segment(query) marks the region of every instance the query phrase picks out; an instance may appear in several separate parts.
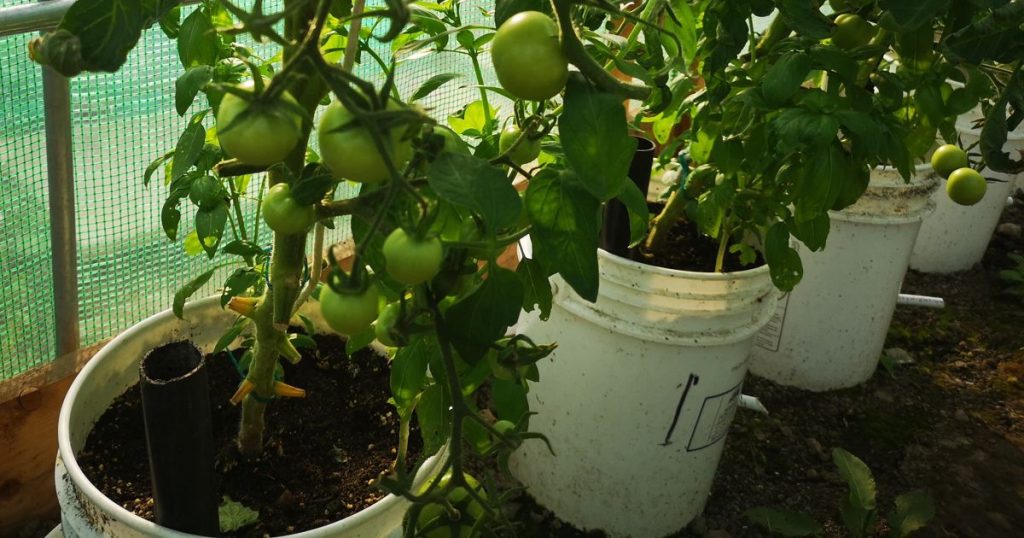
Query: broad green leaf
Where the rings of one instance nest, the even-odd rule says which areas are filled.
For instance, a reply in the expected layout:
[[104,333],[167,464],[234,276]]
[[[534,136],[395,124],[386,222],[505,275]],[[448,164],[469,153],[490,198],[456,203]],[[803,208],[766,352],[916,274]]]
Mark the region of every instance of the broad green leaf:
[[392,394],[398,406],[404,407],[414,400],[423,389],[426,381],[427,368],[430,358],[440,352],[435,338],[423,336],[415,339],[406,346],[400,347],[391,363],[390,386]]
[[834,116],[801,108],[788,108],[779,113],[771,122],[773,129],[777,135],[780,147],[789,149],[797,145],[805,145],[814,148],[827,145],[835,139],[839,128],[839,122]]
[[516,273],[493,264],[489,266],[487,279],[471,294],[452,305],[446,313],[447,327],[458,327],[458,333],[448,334],[462,358],[471,365],[476,364],[493,341],[503,336],[508,327],[516,323],[523,302],[524,292],[522,284]]
[[172,163],[172,180],[179,178],[185,174],[197,161],[205,144],[206,130],[200,122],[194,121],[189,124],[179,138],[175,148]]
[[526,209],[533,227],[531,237],[536,258],[550,274],[559,273],[580,296],[589,301],[596,301],[599,282],[597,258],[597,251],[599,242],[598,201],[587,192],[565,177],[566,171],[561,174],[550,169],[535,175],[525,194]]
[[262,253],[264,251],[260,246],[248,241],[240,240],[234,240],[227,244],[222,248],[222,252],[228,254],[244,256],[254,256]]
[[812,65],[810,56],[802,51],[782,56],[774,65],[769,68],[761,82],[762,92],[766,101],[770,104],[778,106],[786,102],[794,96],[809,74]]
[[924,528],[935,516],[935,506],[933,498],[924,491],[918,490],[899,495],[895,501],[895,512],[888,518],[887,522],[891,530],[890,534],[891,538],[903,538],[909,535],[914,531]]
[[850,172],[848,160],[838,143],[834,143],[804,166],[798,183],[794,201],[796,217],[798,221],[810,220],[832,208]]
[[831,33],[831,23],[821,12],[818,6],[819,3],[812,0],[778,0],[778,8],[781,15],[791,29],[802,35],[815,39],[823,39],[829,37]]
[[780,222],[773,225],[766,234],[765,241],[765,257],[770,269],[770,275],[775,286],[783,291],[791,291],[802,278],[803,274],[802,262],[798,253],[789,244],[790,233],[785,223]]
[[168,161],[172,159],[174,155],[174,151],[172,150],[153,160],[147,167],[144,173],[144,181],[143,179],[144,186],[148,186],[154,173],[158,170]]
[[827,213],[822,213],[812,218],[804,221],[794,220],[791,224],[791,231],[794,236],[813,251],[818,251],[824,248],[830,229],[830,219]]
[[536,260],[527,258],[520,261],[516,271],[523,285],[524,293],[523,309],[527,312],[532,312],[535,306],[539,308],[539,315],[542,320],[547,320],[550,315],[553,300],[551,287],[546,273],[540,263]]
[[328,191],[337,183],[333,176],[326,168],[314,163],[310,163],[305,166],[300,176],[293,184],[291,188],[292,195],[296,202],[301,205],[310,205],[318,203],[323,200]]
[[506,420],[516,423],[525,418],[529,410],[525,389],[520,382],[498,379],[494,379],[491,386],[493,399],[497,416],[501,420]]
[[579,177],[584,188],[602,202],[609,200],[619,193],[628,179],[628,171],[638,142],[628,135],[624,110],[621,97],[614,94],[601,92],[575,77],[571,77],[567,85],[564,100],[564,110],[559,119],[559,130],[563,133],[574,133],[571,137],[562,137],[562,146],[569,163]]
[[646,196],[633,181],[628,181],[623,184],[623,189],[616,197],[625,207],[627,210],[630,228],[630,248],[637,246],[646,237],[650,218],[650,213],[647,204]]
[[216,270],[216,268],[207,271],[190,281],[180,288],[174,295],[172,306],[172,310],[176,317],[183,318],[183,308],[186,301],[191,296],[210,280]]
[[858,154],[869,157],[877,157],[881,139],[881,130],[878,124],[871,115],[851,110],[840,110],[835,113],[835,117],[839,120],[841,126],[853,143],[852,148]]
[[841,210],[854,204],[864,193],[867,189],[870,179],[870,169],[868,165],[864,164],[852,165],[848,170],[844,181],[835,200],[831,209],[835,211]]
[[259,519],[259,512],[231,499],[229,496],[223,496],[221,504],[218,509],[219,526],[221,533],[229,533],[250,525],[256,523]]
[[[461,116],[449,116],[449,126],[457,133],[466,136],[482,136],[486,130],[488,119],[482,101],[475,101],[466,106]],[[492,103],[491,114],[493,117],[497,112]]]
[[468,208],[482,217],[489,231],[493,234],[516,223],[522,211],[522,203],[519,195],[501,170],[478,158],[453,152],[444,152],[431,165],[427,174],[429,185],[440,197],[452,203]]
[[866,510],[873,510],[876,506],[876,485],[871,471],[864,462],[844,449],[836,447],[832,450],[833,461],[837,467],[840,475],[846,480],[851,495],[851,499],[858,506]]
[[177,41],[177,48],[180,61],[186,69],[200,65],[213,66],[217,60],[219,40],[209,16],[204,9],[196,9],[182,23]]
[[191,257],[196,256],[204,252],[203,246],[199,240],[197,231],[193,230],[183,240],[182,245],[183,249],[187,256]]
[[349,337],[346,341],[345,352],[350,355],[368,347],[375,339],[375,334],[373,326],[357,334],[351,335]]
[[218,340],[212,352],[214,355],[226,349],[234,342],[251,322],[251,319],[244,316],[239,316],[232,325]]
[[777,510],[765,507],[757,507],[743,512],[746,519],[760,526],[772,534],[789,537],[801,537],[821,534],[824,530],[815,520],[806,514]]
[[442,447],[449,437],[450,425],[450,414],[442,386],[436,383],[427,387],[421,394],[415,409],[417,420],[423,440],[423,450],[425,454],[434,454]]
[[183,116],[191,106],[194,101],[196,96],[203,86],[212,80],[213,74],[213,68],[207,65],[200,65],[189,69],[178,78],[175,83],[175,107],[179,116]]
[[208,255],[212,259],[216,253],[217,247],[221,240],[228,216],[228,210],[227,205],[222,203],[211,208],[201,208],[197,210],[195,218],[195,228],[201,244]]
[[150,26],[180,2],[173,0],[78,0],[69,7],[57,29],[32,42],[30,46],[32,58],[43,64],[52,66],[65,76],[72,77],[84,70],[91,71],[116,72],[125,61],[128,53],[135,47],[141,35],[142,30]]
[[263,278],[261,274],[250,268],[238,268],[225,281],[223,290],[220,301],[222,308],[226,306],[231,298],[240,295],[244,293],[255,285]]
[[935,20],[938,14],[945,14],[949,8],[950,0],[879,0],[878,4],[880,8],[891,14],[895,23],[903,30],[912,30],[918,28]]
[[448,82],[462,76],[458,73],[442,73],[433,76],[419,86],[409,99],[411,101],[416,101],[429,95]]

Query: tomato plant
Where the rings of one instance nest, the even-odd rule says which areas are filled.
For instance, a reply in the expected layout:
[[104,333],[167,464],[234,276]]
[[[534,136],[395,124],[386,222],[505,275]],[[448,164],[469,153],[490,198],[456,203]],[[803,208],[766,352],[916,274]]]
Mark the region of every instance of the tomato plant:
[[568,62],[562,50],[558,37],[558,29],[554,21],[542,12],[526,11],[515,14],[500,26],[492,42],[491,55],[496,75],[503,87],[518,98],[532,100],[544,100],[555,96],[564,88],[568,75]]
[[315,220],[315,208],[311,205],[300,205],[292,195],[290,185],[283,183],[272,186],[265,195],[261,205],[263,217],[269,227],[276,232],[284,234],[296,234],[306,232]]
[[[234,157],[247,164],[256,165],[269,165],[282,161],[296,145],[299,139],[302,121],[301,117],[294,111],[300,107],[289,93],[285,92],[276,101],[266,102],[260,100],[253,94],[242,97],[235,93],[227,93],[222,99],[216,116],[218,129],[218,138],[221,146],[228,155]],[[233,88],[246,92],[253,92],[255,83],[251,80]]]
[[443,253],[441,241],[435,237],[418,238],[410,235],[399,227],[391,233],[384,242],[382,249],[386,268],[389,275],[397,281],[408,286],[413,286],[428,281],[438,274],[441,268]]

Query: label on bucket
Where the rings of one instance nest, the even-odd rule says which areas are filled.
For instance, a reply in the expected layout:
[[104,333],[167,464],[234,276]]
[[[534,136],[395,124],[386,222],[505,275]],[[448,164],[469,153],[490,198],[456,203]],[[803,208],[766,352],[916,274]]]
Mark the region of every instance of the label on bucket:
[[779,299],[775,313],[769,321],[758,333],[755,338],[755,345],[768,351],[777,352],[779,349],[790,295],[787,293]]
[[713,445],[723,439],[726,435],[738,405],[738,401],[741,393],[742,383],[730,390],[719,394],[706,397],[702,405],[687,447],[687,451],[691,452],[703,449]]

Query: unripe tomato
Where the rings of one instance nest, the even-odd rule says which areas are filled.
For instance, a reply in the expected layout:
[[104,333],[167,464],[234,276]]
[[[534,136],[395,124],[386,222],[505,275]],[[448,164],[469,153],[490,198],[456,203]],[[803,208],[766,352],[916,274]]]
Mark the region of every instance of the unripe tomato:
[[391,332],[394,328],[401,312],[401,305],[397,301],[386,305],[380,312],[374,325],[376,339],[385,346],[394,347],[401,345],[392,335]]
[[947,179],[955,171],[969,166],[968,156],[962,149],[955,145],[947,144],[936,149],[931,158],[931,164],[936,173]]
[[[432,503],[423,507],[416,521],[417,535],[423,538],[453,538],[449,525],[453,521],[444,506],[436,503]],[[485,516],[486,512],[482,504],[471,496],[465,488],[460,486],[448,493],[447,499],[459,512],[459,538],[471,538],[470,532],[475,522]],[[477,480],[469,474],[464,474],[465,482],[480,496],[485,498],[485,492]],[[438,482],[438,487],[443,488],[447,486],[451,480],[451,471]]]
[[443,152],[451,152],[466,155],[471,155],[471,151],[469,146],[459,135],[449,128],[441,126],[434,126],[433,133],[440,135],[444,138],[444,145],[442,149]]
[[[262,104],[249,102],[231,93],[226,93],[220,103],[216,118],[216,122],[221,148],[229,155],[244,163],[259,166],[267,166],[281,161],[295,148],[301,133],[302,118],[293,110],[281,103]],[[298,104],[288,92],[283,92],[280,100],[298,108]],[[255,84],[251,80],[240,84],[240,88],[252,90]]]
[[397,228],[386,239],[382,248],[387,273],[397,282],[410,286],[420,284],[431,279],[439,273],[443,257],[443,251],[441,241],[437,237],[425,238],[417,238],[410,236],[401,228]]
[[841,14],[835,18],[835,27],[832,34],[832,41],[838,47],[844,50],[849,50],[866,45],[875,34],[874,27],[867,21],[858,15],[854,14]]
[[319,298],[322,315],[329,326],[340,334],[350,336],[367,330],[378,316],[379,300],[379,291],[376,284],[370,283],[363,292],[352,292],[338,293],[328,286],[324,287]]
[[305,206],[298,204],[291,194],[289,185],[285,183],[280,183],[271,187],[264,196],[261,206],[261,212],[264,220],[273,231],[284,234],[297,234],[306,232],[316,219],[315,207],[311,205]]
[[987,190],[987,183],[980,173],[970,168],[965,167],[957,170],[952,173],[947,180],[946,189],[948,195],[951,200],[959,205],[970,206],[978,203],[983,199]]
[[[541,149],[541,144],[540,139],[532,139],[527,137],[522,140],[513,150],[508,156],[516,165],[523,165],[534,160],[539,156]],[[514,124],[506,127],[501,133],[499,137],[499,153],[505,153],[515,142],[521,136],[522,132],[520,128]]]
[[[362,183],[380,183],[390,178],[385,159],[378,150],[369,131],[361,125],[350,125],[356,119],[342,103],[336,101],[329,105],[319,123],[318,136],[321,158],[336,178],[349,180]],[[400,172],[412,155],[411,142],[405,138],[404,128],[397,127],[391,129],[384,138],[385,144],[390,144],[389,152],[396,169]],[[401,106],[390,100],[387,106],[388,110],[397,110]]]
[[549,16],[536,11],[524,11],[514,15],[505,21],[497,31],[491,45],[491,57],[495,72],[502,87],[518,98],[529,100],[546,100],[558,94],[564,87],[568,78],[568,62],[561,47],[557,25]]

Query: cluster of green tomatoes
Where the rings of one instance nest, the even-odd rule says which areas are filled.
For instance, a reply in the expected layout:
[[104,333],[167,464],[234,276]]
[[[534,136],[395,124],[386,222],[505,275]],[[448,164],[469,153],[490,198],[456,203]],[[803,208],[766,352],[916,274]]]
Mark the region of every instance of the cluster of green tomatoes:
[[975,205],[983,199],[987,190],[987,183],[983,176],[977,171],[970,167],[968,157],[965,151],[955,145],[947,144],[938,148],[931,157],[931,164],[936,173],[947,179],[946,188],[947,195],[955,203],[966,206]]

